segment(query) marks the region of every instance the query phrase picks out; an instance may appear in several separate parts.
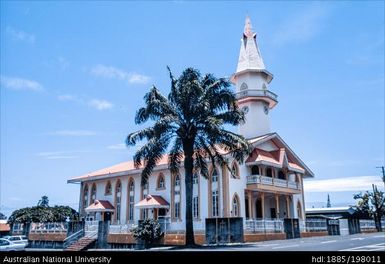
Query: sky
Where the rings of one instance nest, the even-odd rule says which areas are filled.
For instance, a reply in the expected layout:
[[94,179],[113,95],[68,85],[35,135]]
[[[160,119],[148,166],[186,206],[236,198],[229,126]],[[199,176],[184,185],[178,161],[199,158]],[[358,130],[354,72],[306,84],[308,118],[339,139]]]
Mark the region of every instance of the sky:
[[275,75],[269,89],[278,95],[279,104],[270,112],[272,130],[278,133],[312,170],[316,177],[305,180],[305,207],[325,207],[328,192],[333,206],[354,204],[353,194],[370,189],[373,182],[383,189],[380,169],[375,167],[384,165],[384,1],[299,2],[181,1],[142,2],[114,1],[110,2],[96,1],[1,1],[0,35],[1,113],[0,155],[1,160],[0,197],[0,211],[9,216],[14,209],[36,205],[41,196],[48,195],[51,204],[63,204],[78,209],[79,185],[65,182],[70,178],[131,159],[136,147],[127,149],[123,143],[127,134],[144,127],[134,124],[135,111],[143,105],[143,97],[153,84],[167,95],[170,88],[167,66],[178,76],[186,67],[195,67],[203,73],[212,73],[217,77],[228,77],[235,71],[239,54],[240,40],[246,15],[250,17],[267,70]]

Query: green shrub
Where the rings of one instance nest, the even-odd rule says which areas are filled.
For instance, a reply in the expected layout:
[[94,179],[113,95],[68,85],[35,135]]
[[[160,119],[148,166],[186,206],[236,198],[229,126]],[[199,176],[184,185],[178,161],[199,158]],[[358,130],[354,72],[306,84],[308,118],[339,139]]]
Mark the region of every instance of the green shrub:
[[142,221],[139,225],[131,230],[135,239],[140,243],[144,243],[145,248],[146,248],[150,245],[156,243],[163,236],[163,232],[161,230],[160,224],[155,220],[151,219],[147,219]]

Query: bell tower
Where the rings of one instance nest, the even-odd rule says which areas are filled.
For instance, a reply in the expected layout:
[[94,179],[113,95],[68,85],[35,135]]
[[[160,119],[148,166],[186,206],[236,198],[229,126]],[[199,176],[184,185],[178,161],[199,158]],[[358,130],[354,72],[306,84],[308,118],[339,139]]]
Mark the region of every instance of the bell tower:
[[269,111],[278,103],[277,99],[277,95],[269,90],[269,85],[273,78],[272,74],[266,70],[265,66],[256,41],[256,33],[253,31],[250,18],[246,17],[244,29],[241,40],[241,44],[237,70],[231,77],[231,81],[236,87],[236,96],[239,107],[246,113],[246,120],[245,124],[239,126],[239,133],[248,139],[256,137],[264,134],[271,133],[270,128]]

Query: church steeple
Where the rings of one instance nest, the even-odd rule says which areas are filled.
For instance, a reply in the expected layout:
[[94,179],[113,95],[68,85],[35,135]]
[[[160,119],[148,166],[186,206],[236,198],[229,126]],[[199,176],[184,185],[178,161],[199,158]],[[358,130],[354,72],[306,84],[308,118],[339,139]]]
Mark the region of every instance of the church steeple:
[[264,70],[265,66],[256,41],[256,34],[253,30],[250,18],[247,15],[245,22],[244,30],[243,35],[241,39],[241,46],[239,58],[238,62],[237,71],[235,72],[240,72],[244,70],[251,69],[255,69]]
[[231,78],[232,83],[236,85],[236,94],[239,107],[245,111],[246,115],[246,122],[239,127],[239,133],[247,138],[251,138],[270,133],[270,122],[268,114],[270,109],[271,109],[278,103],[277,99],[277,95],[269,91],[268,87],[274,76],[268,71],[267,71],[259,49],[256,38],[257,34],[253,30],[250,18],[247,15],[245,22],[244,29],[242,34],[240,52],[236,71]]

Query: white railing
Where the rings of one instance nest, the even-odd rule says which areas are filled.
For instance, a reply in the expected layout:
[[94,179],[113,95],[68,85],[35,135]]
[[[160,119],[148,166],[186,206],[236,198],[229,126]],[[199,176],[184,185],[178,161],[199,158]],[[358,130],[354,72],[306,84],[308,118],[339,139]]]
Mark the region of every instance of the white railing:
[[31,223],[30,229],[30,233],[66,233],[68,229],[68,223],[64,222],[51,222],[47,223]]
[[239,98],[247,96],[264,96],[269,97],[276,101],[278,96],[274,93],[268,90],[249,89],[248,89],[247,90],[241,91],[236,93],[236,98]]
[[122,225],[110,225],[109,228],[109,233],[114,234],[126,234],[131,233],[131,229],[132,229],[138,225],[132,224],[124,224]]
[[99,221],[86,221],[84,226],[85,236],[88,237],[92,238],[97,236],[99,225]]
[[271,185],[279,187],[287,187],[293,189],[299,189],[299,184],[298,186],[297,182],[286,180],[275,178],[265,176],[261,175],[251,175],[247,176],[247,184],[260,184]]
[[327,220],[325,219],[313,219],[309,218],[311,219],[301,220],[300,223],[300,227],[301,231],[312,232],[327,231]]
[[245,230],[257,233],[280,233],[284,232],[283,220],[279,219],[272,219],[270,220],[266,219],[263,219],[259,220],[246,220]]

